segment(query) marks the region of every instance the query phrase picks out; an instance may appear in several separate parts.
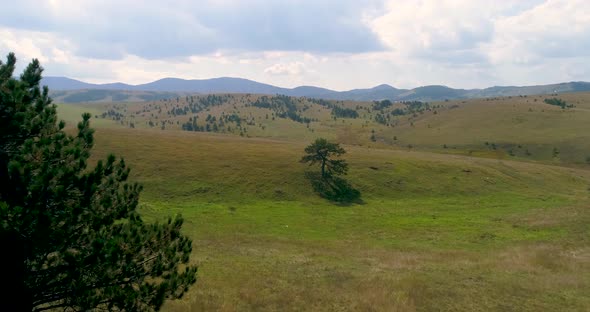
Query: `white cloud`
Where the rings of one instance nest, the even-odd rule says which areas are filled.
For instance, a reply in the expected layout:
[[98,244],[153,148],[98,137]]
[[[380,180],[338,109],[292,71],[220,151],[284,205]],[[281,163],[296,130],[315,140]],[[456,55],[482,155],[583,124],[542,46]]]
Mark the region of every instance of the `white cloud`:
[[496,30],[494,38],[486,47],[491,61],[496,64],[510,63],[527,65],[547,62],[547,58],[560,58],[564,59],[590,55],[590,2],[586,0],[551,0],[515,16],[499,19],[496,24]]
[[387,13],[374,19],[366,21],[383,42],[403,57],[415,57],[447,59],[458,62],[470,61],[475,56],[468,53],[479,54],[478,48],[481,43],[489,40],[493,34],[494,26],[491,16],[496,9],[492,3],[464,0],[419,1],[406,0],[389,2]]
[[300,75],[307,71],[305,64],[302,62],[294,62],[290,63],[278,63],[266,68],[263,72],[274,75]]
[[[521,84],[552,83],[567,79],[590,79],[586,76],[590,65],[580,64],[580,57],[590,55],[590,2],[586,0],[527,0],[480,1],[464,0],[441,0],[437,1],[391,0],[387,4],[388,11],[380,16],[365,18],[367,24],[391,50],[388,60],[399,65],[404,62],[411,66],[417,66],[422,73],[427,72],[437,75],[440,84],[455,84],[458,76],[471,77],[472,80],[458,81],[460,86],[486,86],[494,84]],[[423,74],[420,81],[429,81],[432,77]],[[553,62],[552,58],[560,59],[559,63]],[[576,64],[583,67],[576,69]]]
[[35,42],[42,39],[41,37],[45,36],[44,34],[36,33],[29,33],[28,36],[19,36],[16,32],[5,29],[0,29],[0,51],[8,51],[15,52],[20,59],[28,59],[37,58],[44,62],[48,59],[45,54]]
[[[143,83],[165,77],[195,78],[200,79],[224,76],[241,77],[286,87],[313,85],[340,90],[369,87],[384,83],[406,88],[430,84],[444,84],[456,87],[467,88],[514,84],[522,85],[560,82],[570,80],[590,80],[590,0],[504,0],[500,1],[452,0],[389,0],[381,6],[374,0],[367,7],[350,0],[339,6],[340,2],[286,1],[287,8],[305,5],[292,12],[269,0],[254,0],[247,5],[237,0],[211,0],[200,2],[199,13],[191,1],[176,1],[174,5],[163,5],[159,2],[135,2],[54,0],[45,2],[24,0],[0,13],[0,54],[15,51],[22,69],[30,58],[39,58],[46,69],[46,75],[67,76],[93,82],[121,81],[131,83]],[[374,49],[373,38],[381,43],[382,49]],[[254,17],[245,13],[247,10],[259,9]],[[371,40],[359,40],[363,36],[374,36]]]
[[378,7],[381,0],[368,0],[361,2],[350,0],[293,0],[285,1],[263,0],[241,1],[195,1],[179,0],[166,2],[151,0],[87,0],[83,1],[63,0],[42,1],[32,0],[19,0],[0,10],[0,26],[57,33],[66,38],[79,43],[76,53],[83,56],[115,60],[123,58],[128,53],[151,59],[186,57],[197,54],[206,54],[227,49],[258,52],[268,50],[327,52],[356,52],[373,51],[383,49],[376,37],[361,20],[364,11]]

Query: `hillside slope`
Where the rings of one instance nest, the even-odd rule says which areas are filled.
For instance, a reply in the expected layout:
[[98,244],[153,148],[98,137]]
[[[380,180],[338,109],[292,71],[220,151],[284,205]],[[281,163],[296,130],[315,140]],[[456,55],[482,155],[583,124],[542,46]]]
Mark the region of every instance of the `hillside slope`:
[[[132,168],[131,178],[145,186],[140,201],[140,213],[149,222],[179,213],[185,218],[184,232],[195,241],[191,261],[199,266],[199,282],[179,301],[166,302],[163,311],[214,311],[218,310],[297,311],[339,310],[354,311],[502,311],[508,309],[523,311],[589,310],[590,306],[590,192],[590,173],[580,157],[590,150],[587,126],[590,119],[590,93],[561,94],[559,98],[575,107],[560,108],[544,102],[545,96],[421,103],[325,101],[291,97],[242,94],[189,96],[143,103],[59,104],[59,114],[73,128],[82,111],[91,111],[97,131],[93,162],[112,153],[123,156]],[[299,163],[305,146],[320,135],[343,144],[350,169],[346,178],[362,193],[360,204],[336,205],[314,194],[304,172],[319,169]],[[553,156],[554,146],[560,154]]]
[[349,206],[334,205],[314,195],[304,177],[304,171],[313,169],[297,162],[307,142],[249,138],[217,134],[112,127],[98,128],[95,157],[104,157],[111,152],[124,156],[133,169],[131,177],[145,186],[140,205],[142,214],[150,221],[181,212],[186,220],[184,230],[194,241],[193,262],[199,265],[199,281],[181,301],[168,302],[163,311],[258,310],[262,311],[339,310],[386,310],[392,307],[402,311],[440,310],[445,311],[501,310],[506,304],[520,311],[556,310],[585,310],[589,307],[590,279],[590,246],[585,239],[589,230],[587,175],[581,171],[536,164],[351,146],[345,145],[350,166],[349,180],[361,191],[364,204]]
[[186,96],[142,103],[109,103],[88,105],[99,111],[95,116],[102,120],[113,120],[125,127],[224,133],[241,136],[298,140],[324,136],[350,145],[373,146],[384,148],[419,150],[503,159],[515,159],[560,164],[585,165],[590,163],[590,133],[586,131],[590,116],[590,93],[567,93],[557,97],[574,107],[563,108],[545,103],[545,99],[555,98],[553,95],[527,96],[435,102],[407,102],[401,103],[377,102],[331,101],[281,96],[268,96],[248,94],[228,94],[193,96]]

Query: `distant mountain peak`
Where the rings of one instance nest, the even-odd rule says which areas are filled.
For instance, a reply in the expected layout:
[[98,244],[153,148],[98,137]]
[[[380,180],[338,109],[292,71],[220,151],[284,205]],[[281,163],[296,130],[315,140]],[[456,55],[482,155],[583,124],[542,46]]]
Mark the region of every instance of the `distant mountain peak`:
[[86,90],[137,91],[151,92],[204,93],[236,93],[279,94],[291,96],[301,96],[337,100],[351,100],[364,101],[388,99],[394,101],[418,100],[423,101],[435,101],[449,99],[544,94],[550,94],[556,92],[590,91],[590,83],[581,81],[573,82],[566,82],[548,85],[519,87],[513,86],[498,86],[482,89],[456,89],[441,85],[433,85],[423,86],[412,89],[399,89],[387,84],[383,84],[367,89],[357,89],[346,91],[336,91],[324,88],[306,85],[293,88],[284,88],[236,77],[221,77],[209,79],[186,79],[167,77],[148,83],[136,85],[131,85],[123,83],[93,84],[65,77],[45,77],[41,84],[46,85],[53,91]]
[[383,90],[394,89],[398,89],[388,84],[381,84],[379,85],[378,85],[372,88],[374,90]]

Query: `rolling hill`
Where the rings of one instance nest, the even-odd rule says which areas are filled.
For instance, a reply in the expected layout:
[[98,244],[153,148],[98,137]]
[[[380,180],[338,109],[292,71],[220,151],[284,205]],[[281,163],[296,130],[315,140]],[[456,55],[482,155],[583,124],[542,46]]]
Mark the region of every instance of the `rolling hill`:
[[[590,161],[590,137],[585,129],[590,118],[590,93],[580,92],[557,95],[572,108],[562,108],[544,102],[555,95],[524,96],[427,102],[407,101],[398,103],[365,101],[322,100],[310,98],[276,95],[242,94],[188,95],[144,102],[126,103],[122,101],[87,104],[83,107],[92,108],[98,120],[111,120],[125,127],[224,133],[241,136],[297,140],[322,136],[351,145],[429,151],[504,159],[515,159],[577,165],[583,165]],[[446,87],[426,87],[428,92],[446,92]],[[423,93],[423,89],[418,88],[416,92]],[[554,155],[555,148],[560,155]]]
[[[388,99],[394,101],[440,101],[445,100],[507,96],[530,95],[570,92],[590,91],[590,82],[570,82],[546,85],[516,87],[518,86],[498,86],[482,89],[455,89],[444,86],[424,86],[411,89],[398,89],[386,84],[379,85],[373,88],[344,91],[338,91],[310,86],[302,86],[290,89],[257,82],[248,79],[225,77],[209,79],[200,79],[188,80],[176,78],[166,78],[145,84],[131,85],[122,83],[92,84],[64,77],[45,77],[41,83],[51,89],[54,97],[64,102],[76,102],[66,96],[77,94],[74,98],[79,102],[109,101],[109,98],[132,97],[134,92],[162,92],[173,93],[171,96],[199,93],[209,94],[214,93],[249,93],[273,95],[278,94],[302,97],[309,97],[336,100],[370,101]],[[102,91],[106,95],[100,99],[97,92],[91,90],[107,90],[110,92]],[[147,101],[159,97],[155,95]]]
[[[112,153],[123,156],[132,167],[131,178],[144,186],[139,211],[148,223],[180,212],[186,220],[182,231],[194,240],[192,263],[199,265],[199,280],[181,300],[166,302],[163,311],[495,311],[588,311],[590,307],[590,192],[590,134],[586,131],[590,115],[590,93],[570,93],[557,96],[571,106],[562,108],[543,101],[556,95],[518,96],[433,102],[381,103],[242,94],[193,95],[156,101],[123,103],[58,104],[59,114],[73,130],[83,111],[91,112],[96,134],[93,162]],[[306,145],[319,136],[340,143],[348,152],[343,156],[349,164],[348,181],[361,191],[362,203],[341,206],[315,195],[304,173],[318,169],[299,163]],[[445,92],[444,88],[437,87],[416,92]]]

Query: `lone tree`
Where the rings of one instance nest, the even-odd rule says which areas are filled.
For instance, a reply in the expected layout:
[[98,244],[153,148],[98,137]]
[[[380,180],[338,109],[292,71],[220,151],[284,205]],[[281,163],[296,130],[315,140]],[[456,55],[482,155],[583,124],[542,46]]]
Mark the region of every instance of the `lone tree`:
[[89,124],[90,114],[85,113],[73,136],[64,130],[65,123],[57,121],[56,109],[48,95],[48,88],[39,86],[43,69],[35,58],[18,79],[13,78],[16,60],[12,52],[5,63],[0,62],[0,240],[2,252],[0,311],[40,311],[54,309],[77,311],[95,309],[129,311],[158,311],[166,298],[180,298],[196,280],[197,267],[189,264],[192,241],[181,234],[182,218],[178,216],[163,223],[144,223],[136,209],[141,189],[139,185],[127,181],[130,171],[124,161],[111,155],[91,168],[87,165],[93,143],[93,132]]
[[336,143],[332,143],[322,138],[320,138],[305,148],[305,155],[299,160],[303,163],[309,163],[310,165],[319,164],[321,169],[320,173],[314,172],[306,172],[306,176],[310,181],[314,190],[321,196],[330,200],[342,203],[348,203],[358,201],[360,197],[360,192],[352,187],[346,180],[336,176],[346,174],[348,170],[348,165],[344,159],[333,159],[344,154],[345,150]]
[[306,155],[302,157],[301,162],[310,164],[310,166],[319,163],[321,170],[321,176],[324,180],[335,175],[347,174],[348,166],[344,159],[333,159],[331,158],[343,155],[346,151],[336,143],[332,143],[323,138],[317,138],[315,142],[305,148]]

